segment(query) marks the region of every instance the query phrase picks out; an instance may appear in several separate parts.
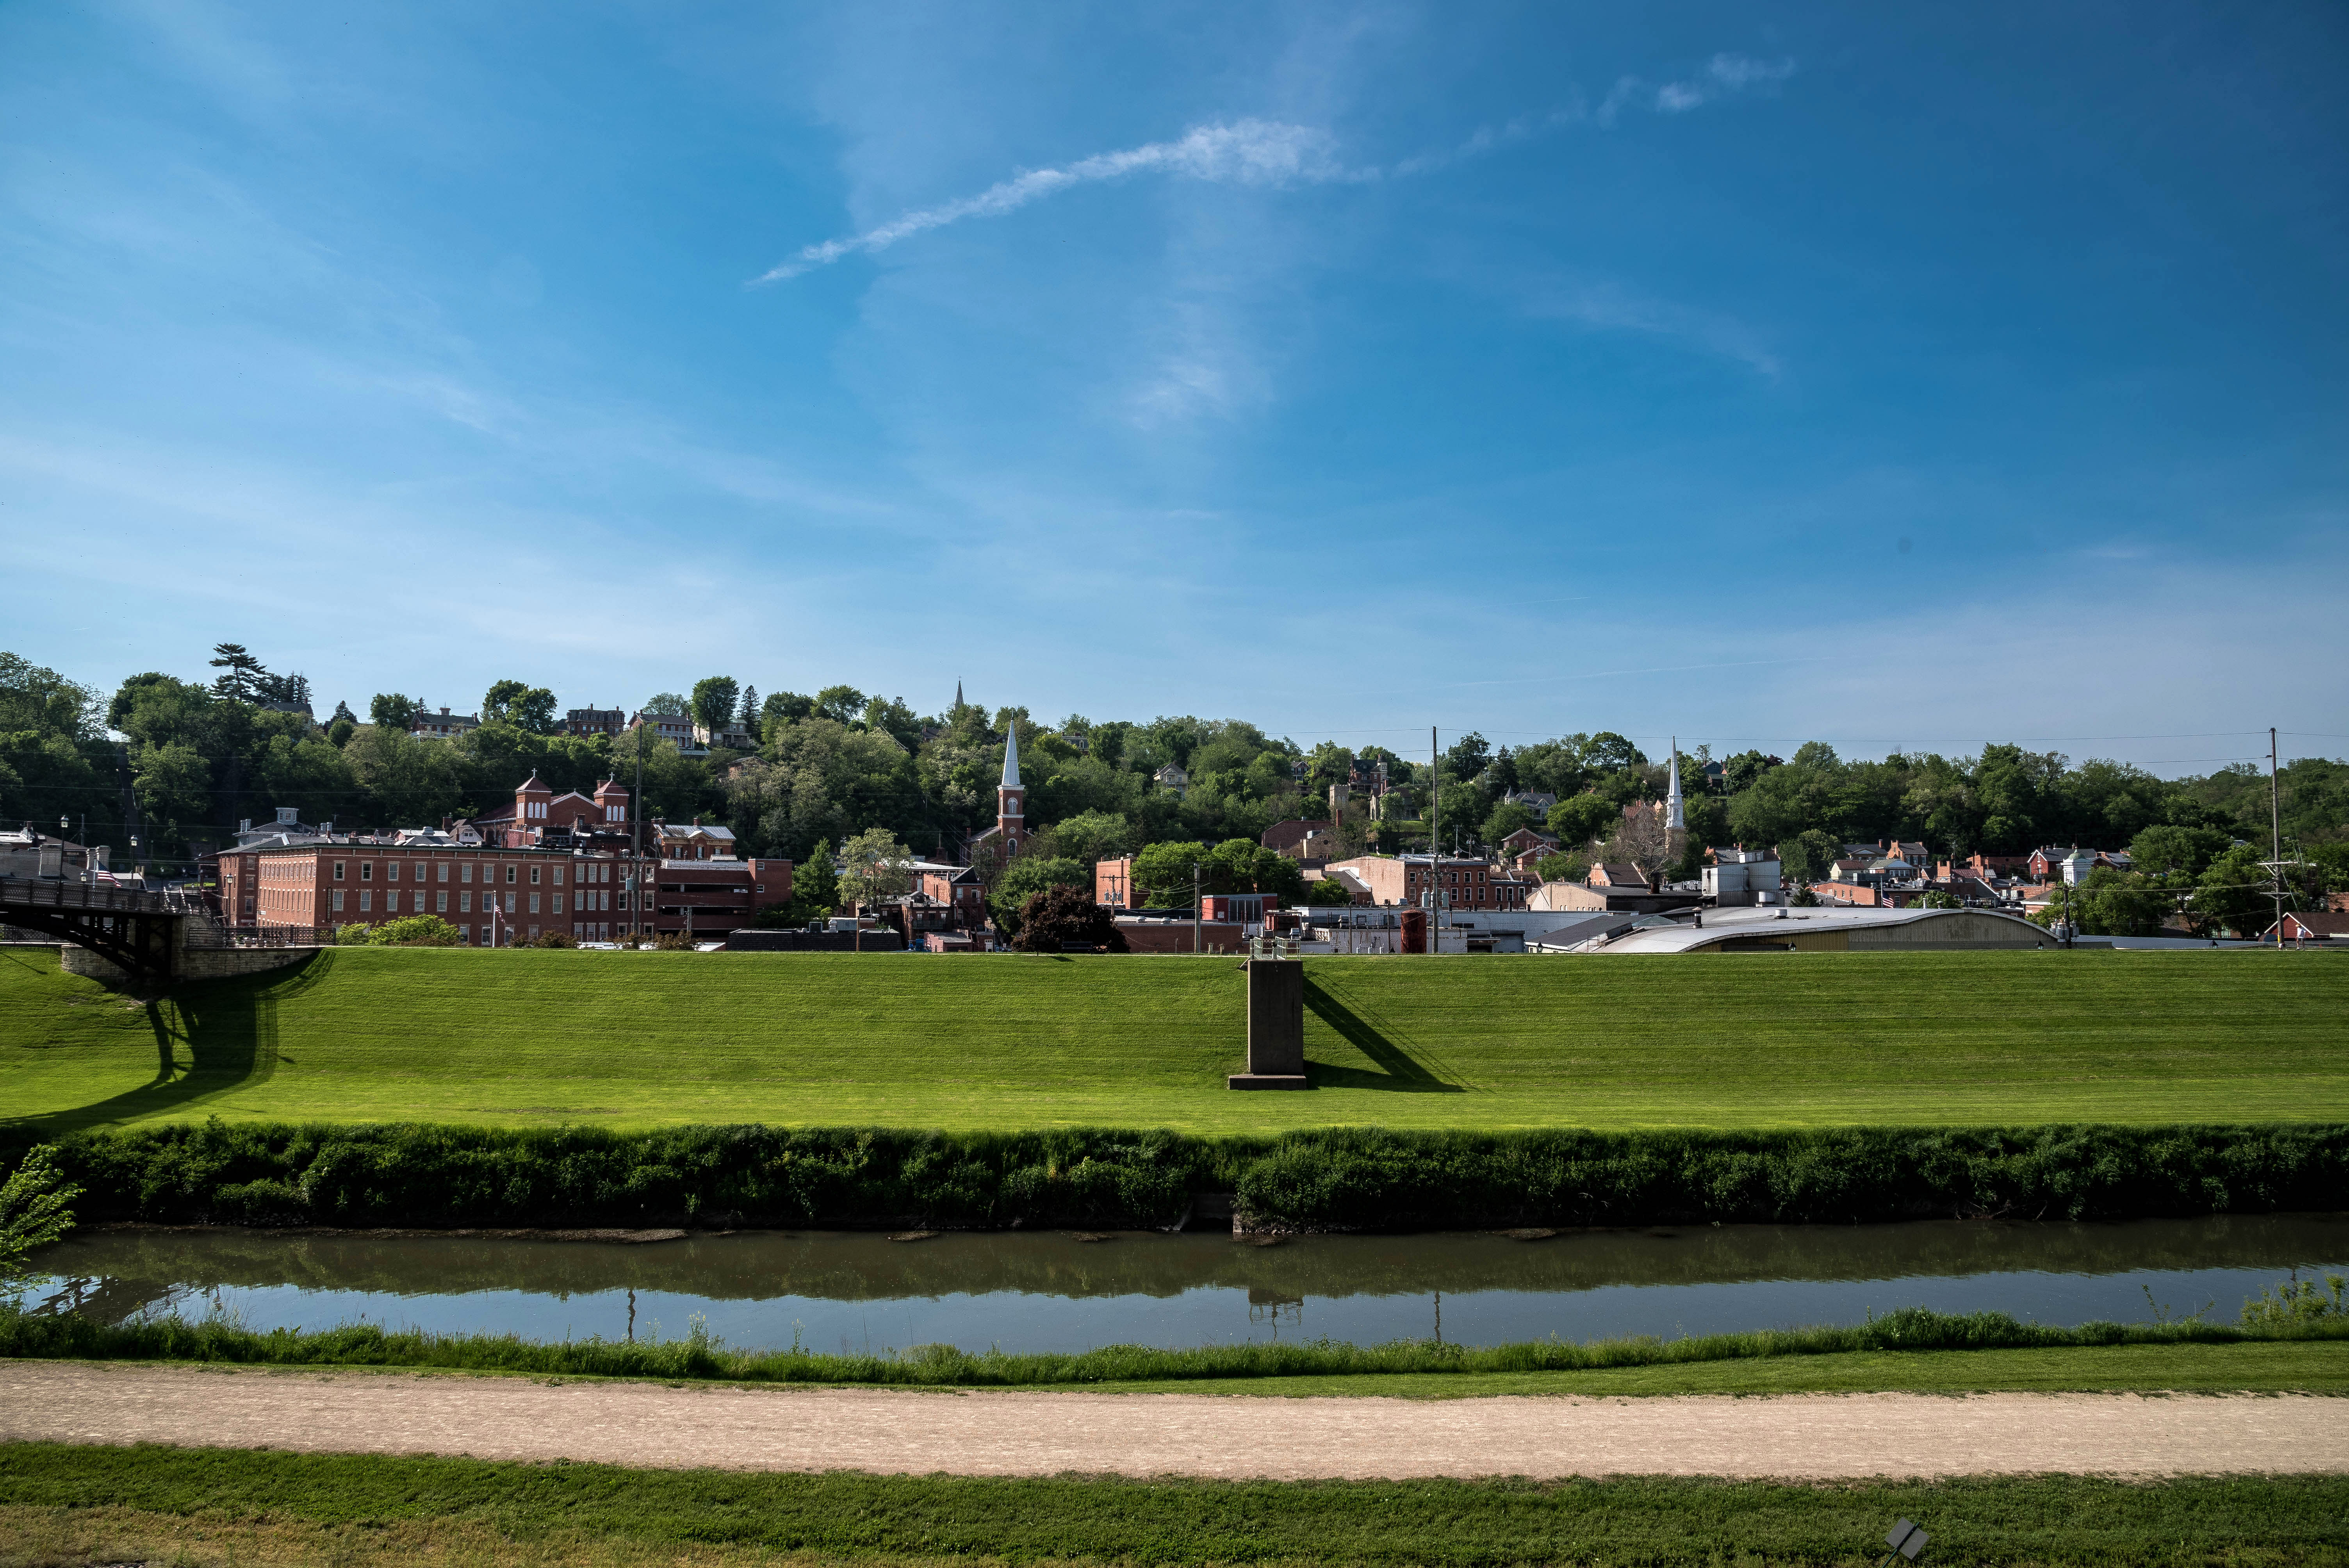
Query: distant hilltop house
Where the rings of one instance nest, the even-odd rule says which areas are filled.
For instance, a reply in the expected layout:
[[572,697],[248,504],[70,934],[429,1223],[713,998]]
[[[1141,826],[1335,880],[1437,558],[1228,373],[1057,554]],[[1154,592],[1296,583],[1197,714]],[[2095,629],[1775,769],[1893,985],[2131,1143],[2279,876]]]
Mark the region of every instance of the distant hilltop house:
[[2098,866],[2127,872],[2133,866],[2132,857],[2126,851],[2108,851],[2073,846],[2068,849],[2045,847],[2033,851],[2026,861],[2026,872],[2033,882],[2044,883],[2059,879],[2068,885],[2078,885]]
[[413,735],[444,738],[453,738],[479,728],[481,723],[479,715],[452,714],[450,708],[444,706],[438,709],[437,714],[419,711],[411,721],[410,730]]
[[1288,819],[1274,824],[1260,835],[1260,844],[1288,859],[1300,861],[1311,858],[1326,858],[1326,853],[1317,857],[1309,851],[1318,847],[1312,841],[1333,830],[1334,823],[1328,820]]
[[567,710],[562,733],[575,737],[604,735],[616,738],[626,728],[626,716],[623,708],[603,709],[592,707]]
[[657,738],[673,743],[684,756],[706,756],[707,750],[698,737],[697,727],[689,717],[683,715],[656,714],[640,711],[630,718],[628,725],[630,730],[650,726]]
[[1560,841],[1557,835],[1527,826],[1516,830],[1503,839],[1498,848],[1505,860],[1517,870],[1529,870],[1539,860],[1560,850]]
[[698,724],[692,727],[691,733],[695,745],[706,748],[722,748],[738,751],[755,751],[759,746],[758,738],[738,725],[729,725],[713,729]]
[[1159,787],[1172,790],[1177,794],[1178,799],[1186,798],[1189,780],[1187,772],[1178,765],[1170,763],[1156,770],[1153,777],[1153,782]]

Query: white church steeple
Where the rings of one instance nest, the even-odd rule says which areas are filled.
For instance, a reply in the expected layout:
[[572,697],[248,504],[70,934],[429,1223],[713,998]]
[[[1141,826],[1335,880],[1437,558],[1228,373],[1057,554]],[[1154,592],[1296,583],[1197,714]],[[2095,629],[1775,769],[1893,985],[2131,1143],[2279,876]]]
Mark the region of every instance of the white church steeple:
[[1021,782],[1017,754],[1017,720],[1007,725],[1006,754],[999,790],[999,829],[1007,860],[1019,850],[1024,841],[1024,787]]
[[1666,827],[1670,830],[1685,830],[1685,810],[1680,774],[1676,737],[1673,737],[1666,806]]

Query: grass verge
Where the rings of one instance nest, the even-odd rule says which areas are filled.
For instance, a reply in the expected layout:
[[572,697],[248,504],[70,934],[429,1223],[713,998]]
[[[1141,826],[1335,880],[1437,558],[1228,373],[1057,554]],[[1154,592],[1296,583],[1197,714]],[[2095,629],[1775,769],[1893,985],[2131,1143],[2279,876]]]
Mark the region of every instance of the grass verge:
[[[1422,1340],[1366,1346],[1327,1341],[1165,1349],[1120,1345],[1075,1353],[972,1353],[939,1344],[882,1356],[733,1350],[696,1325],[685,1338],[646,1343],[527,1341],[515,1336],[446,1335],[360,1324],[316,1331],[251,1331],[222,1318],[162,1317],[110,1325],[72,1315],[40,1315],[0,1306],[0,1357],[157,1361],[262,1367],[347,1367],[793,1384],[990,1387],[1061,1387],[1279,1383],[1287,1392],[1299,1379],[1360,1386],[1361,1379],[1529,1378],[1555,1392],[1557,1374],[1605,1375],[1722,1364],[1765,1364],[1790,1387],[1802,1379],[1775,1365],[1822,1357],[1950,1352],[1946,1374],[1965,1387],[1964,1357],[1992,1351],[2068,1352],[2083,1377],[2098,1356],[2121,1351],[2271,1349],[2265,1367],[2338,1381],[2349,1361],[2349,1321],[2326,1317],[2271,1331],[2192,1322],[2156,1325],[2088,1324],[2071,1328],[2023,1324],[2003,1314],[1948,1315],[1910,1307],[1860,1325],[1658,1339],[1646,1337],[1578,1344],[1553,1340],[1475,1348]],[[2209,1355],[2196,1364],[2206,1377],[2225,1361]]]
[[1674,1480],[1272,1483],[1066,1478],[1027,1480],[639,1470],[604,1466],[198,1449],[0,1445],[0,1527],[19,1542],[40,1532],[110,1553],[136,1540],[181,1541],[208,1531],[212,1551],[243,1541],[255,1549],[236,1560],[378,1562],[438,1541],[477,1560],[602,1563],[737,1562],[788,1553],[826,1560],[1502,1564],[1530,1562],[1845,1564],[1872,1561],[1895,1517],[1915,1519],[1933,1535],[1932,1557],[1948,1563],[2252,1564],[2342,1562],[2349,1549],[2349,1477],[2189,1478],[2149,1486],[2064,1477],[1817,1486]]

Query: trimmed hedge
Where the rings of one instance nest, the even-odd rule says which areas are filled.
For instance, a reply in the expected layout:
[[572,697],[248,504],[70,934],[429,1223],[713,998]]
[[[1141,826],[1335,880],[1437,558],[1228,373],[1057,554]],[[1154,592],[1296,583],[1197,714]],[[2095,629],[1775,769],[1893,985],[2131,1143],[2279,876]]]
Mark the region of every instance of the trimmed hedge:
[[59,1143],[61,1167],[86,1191],[75,1206],[81,1220],[368,1227],[739,1225],[994,1228],[1051,1224],[1138,1228],[1172,1223],[1197,1193],[1231,1192],[1255,1223],[1303,1230],[1412,1230],[1706,1222],[1854,1222],[1955,1215],[2094,1219],[2339,1209],[2349,1188],[2349,1126],[2044,1127],[2020,1130],[1468,1134],[1336,1129],[1264,1139],[1199,1139],[1162,1131],[1079,1130],[1001,1136],[737,1126],[619,1132],[584,1129],[526,1130],[418,1125],[231,1125],[216,1120],[73,1136]]

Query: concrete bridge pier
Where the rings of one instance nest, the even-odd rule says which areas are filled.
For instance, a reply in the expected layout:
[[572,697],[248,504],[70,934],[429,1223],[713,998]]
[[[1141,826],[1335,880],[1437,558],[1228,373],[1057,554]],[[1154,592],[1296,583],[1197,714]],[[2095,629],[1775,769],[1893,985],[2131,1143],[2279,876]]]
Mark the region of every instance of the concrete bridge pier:
[[1226,1078],[1232,1089],[1301,1089],[1309,1088],[1303,1056],[1303,965],[1295,958],[1249,958],[1244,965],[1247,984],[1247,1071]]

